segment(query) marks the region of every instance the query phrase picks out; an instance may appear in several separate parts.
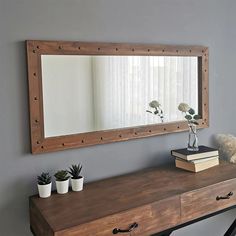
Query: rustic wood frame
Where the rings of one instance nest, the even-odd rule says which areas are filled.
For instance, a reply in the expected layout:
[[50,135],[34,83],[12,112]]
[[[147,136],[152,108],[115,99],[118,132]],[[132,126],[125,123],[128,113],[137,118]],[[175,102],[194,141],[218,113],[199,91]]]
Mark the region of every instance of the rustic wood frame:
[[94,43],[80,42],[54,41],[26,40],[28,68],[29,98],[30,119],[31,137],[31,150],[33,154],[62,150],[72,148],[76,148],[99,144],[109,143],[113,142],[164,134],[185,131],[189,128],[186,121],[171,122],[167,123],[126,128],[91,132],[69,135],[45,138],[44,133],[43,101],[42,88],[41,61],[41,55],[51,54],[52,55],[124,55],[181,56],[198,56],[199,83],[198,85],[199,95],[199,113],[202,117],[199,121],[199,128],[209,127],[209,100],[208,96],[209,86],[209,68],[209,53],[207,47],[199,46],[184,46],[136,44],[110,43]]

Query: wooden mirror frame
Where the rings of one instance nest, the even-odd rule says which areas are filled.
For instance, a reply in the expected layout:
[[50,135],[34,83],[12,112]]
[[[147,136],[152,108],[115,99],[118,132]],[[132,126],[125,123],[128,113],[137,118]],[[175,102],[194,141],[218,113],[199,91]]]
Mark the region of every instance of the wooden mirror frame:
[[209,107],[208,88],[209,90],[208,73],[209,61],[208,48],[201,46],[182,46],[133,44],[109,43],[65,42],[67,41],[50,41],[28,40],[26,43],[27,50],[28,72],[30,117],[31,139],[31,150],[33,154],[62,150],[72,148],[76,148],[99,144],[108,143],[151,136],[184,131],[188,130],[188,126],[186,121],[181,121],[155,124],[117,129],[97,131],[77,134],[45,138],[44,133],[43,95],[42,90],[41,55],[140,55],[163,56],[198,56],[198,75],[199,113],[201,117],[198,128],[204,128],[209,126]]

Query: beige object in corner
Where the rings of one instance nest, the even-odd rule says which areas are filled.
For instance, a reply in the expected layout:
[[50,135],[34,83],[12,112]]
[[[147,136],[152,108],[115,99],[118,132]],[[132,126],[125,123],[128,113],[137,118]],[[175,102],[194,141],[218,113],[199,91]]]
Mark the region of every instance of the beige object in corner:
[[220,158],[232,163],[236,163],[236,137],[230,134],[218,134],[216,137],[216,139],[218,146],[220,154]]

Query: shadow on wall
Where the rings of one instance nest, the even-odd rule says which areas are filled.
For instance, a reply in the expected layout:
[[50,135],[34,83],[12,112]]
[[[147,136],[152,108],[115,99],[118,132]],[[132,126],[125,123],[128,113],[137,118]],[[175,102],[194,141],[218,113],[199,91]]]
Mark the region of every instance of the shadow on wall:
[[[19,133],[18,132],[19,137],[18,137],[21,142],[20,148],[21,147],[22,148],[21,153],[23,154],[28,153],[26,154],[30,153],[30,139],[29,118],[29,108],[28,93],[28,89],[27,68],[27,63],[26,48],[25,41],[18,41],[20,42],[16,42],[14,46],[16,47],[15,52],[16,50],[16,58],[13,59],[17,61],[15,64],[17,66],[16,70],[18,74],[19,80],[17,81],[18,85],[17,87],[19,94],[18,102],[19,112],[19,123],[17,127],[21,129]],[[17,131],[16,134],[17,136]]]

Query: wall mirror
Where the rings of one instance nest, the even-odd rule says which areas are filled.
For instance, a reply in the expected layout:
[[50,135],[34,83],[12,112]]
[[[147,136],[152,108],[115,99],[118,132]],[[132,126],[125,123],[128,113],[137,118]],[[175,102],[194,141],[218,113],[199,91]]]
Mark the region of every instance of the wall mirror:
[[[187,123],[177,108],[179,103],[184,102],[190,104],[201,116],[199,128],[208,127],[208,48],[200,46],[179,46],[101,43],[68,42],[52,41],[27,41],[28,74],[29,88],[31,132],[32,153],[37,153],[61,150],[71,148],[131,139],[187,130]],[[149,103],[154,100],[158,100],[162,112],[160,116],[150,113]]]

